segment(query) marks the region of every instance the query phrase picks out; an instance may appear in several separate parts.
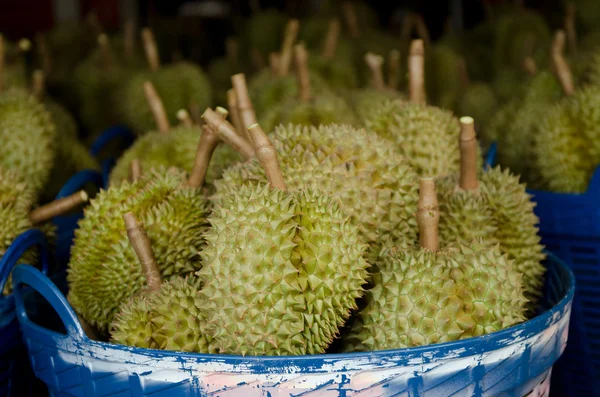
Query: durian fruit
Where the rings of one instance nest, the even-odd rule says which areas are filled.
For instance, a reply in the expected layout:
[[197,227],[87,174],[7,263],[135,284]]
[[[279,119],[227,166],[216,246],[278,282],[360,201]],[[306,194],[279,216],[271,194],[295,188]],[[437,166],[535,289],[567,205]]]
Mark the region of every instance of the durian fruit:
[[336,123],[356,124],[357,121],[353,112],[344,99],[335,95],[322,93],[314,96],[311,90],[310,76],[308,68],[308,55],[306,50],[303,45],[299,44],[294,47],[294,52],[296,63],[297,81],[299,85],[299,98],[287,98],[278,105],[266,110],[259,119],[262,126],[268,131],[272,131],[276,125],[290,123],[304,125],[314,125]]
[[69,286],[68,300],[81,317],[102,334],[106,333],[121,303],[125,301],[142,289],[144,284],[142,271],[139,267],[133,250],[128,242],[122,217],[124,213],[134,212],[144,224],[150,238],[162,277],[184,276],[198,270],[202,265],[199,255],[205,244],[204,234],[208,227],[206,218],[210,207],[202,192],[201,186],[186,179],[184,171],[172,168],[159,167],[145,171],[140,178],[100,192],[86,209],[75,233],[67,275]]
[[[186,110],[182,110],[178,112],[183,121],[176,128],[171,128],[161,99],[151,83],[147,82],[144,87],[148,105],[154,115],[158,129],[147,133],[136,140],[130,148],[126,150],[118,160],[111,172],[109,182],[110,186],[118,186],[129,179],[130,164],[135,158],[139,161],[141,168],[147,170],[161,166],[168,167],[174,166],[189,172],[193,167],[199,137],[211,138],[209,142],[201,142],[209,146],[213,157],[207,172],[207,183],[212,184],[213,180],[219,177],[225,168],[243,158],[228,145],[218,145],[219,141],[215,136],[213,140],[214,133],[193,123]],[[246,159],[253,155],[251,144],[238,137],[237,141]],[[232,139],[236,139],[235,133],[229,135]],[[227,117],[227,111],[221,108],[224,112],[223,117]]]
[[234,37],[227,37],[225,43],[226,53],[224,57],[214,59],[209,65],[207,69],[207,74],[212,85],[215,96],[215,102],[222,106],[227,105],[227,97],[225,96],[226,90],[230,88],[230,76],[239,73],[246,72],[246,68],[240,60],[240,57],[238,53],[238,40]]
[[27,86],[28,82],[26,66],[21,53],[28,50],[31,45],[28,39],[22,39],[16,47],[10,44],[0,33],[0,90],[11,88],[23,88]]
[[[315,189],[305,188],[287,192],[282,172],[277,163],[277,153],[262,129],[256,124],[248,128],[259,160],[268,176],[269,185],[244,184],[232,193],[224,196],[210,218],[211,227],[205,234],[207,244],[202,253],[203,268],[197,273],[204,288],[200,290],[207,316],[206,327],[215,350],[222,354],[261,355],[298,355],[323,353],[357,305],[356,300],[362,295],[367,276],[368,263],[362,258],[366,247],[360,238],[358,229],[350,223],[331,197]],[[241,285],[231,280],[245,280]]]
[[597,110],[597,102],[600,97],[600,86],[589,86],[579,90],[571,97],[567,97],[548,109],[540,124],[533,146],[535,166],[541,178],[540,186],[552,191],[567,193],[581,193],[586,191],[593,174],[600,163],[600,140],[597,132],[600,121],[600,115]]
[[137,73],[125,82],[123,87],[117,91],[117,99],[124,122],[132,128],[136,134],[141,135],[151,130],[154,125],[153,115],[147,106],[143,86],[146,81],[151,81],[162,98],[170,123],[176,123],[176,114],[179,109],[203,109],[210,105],[212,98],[211,88],[207,77],[200,67],[188,62],[179,62],[166,66],[161,67],[155,41],[151,29],[145,28],[142,33],[150,70]]
[[286,28],[286,15],[275,9],[266,9],[254,13],[246,20],[242,36],[247,42],[244,47],[252,49],[256,49],[262,58],[266,59],[269,54],[278,50],[280,44],[280,40]]
[[534,205],[529,194],[526,193],[524,184],[520,183],[519,177],[497,167],[483,172],[477,169],[477,144],[474,127],[474,120],[470,117],[462,117],[461,122],[462,128],[460,137],[461,165],[460,173],[437,180],[440,201],[441,219],[439,233],[443,244],[468,244],[476,239],[484,246],[492,247],[499,244],[500,251],[513,261],[515,270],[523,275],[523,291],[528,300],[534,305],[538,302],[542,292],[545,269],[541,263],[545,257],[538,233],[537,225],[539,221],[533,211]]
[[121,305],[111,325],[111,342],[135,347],[203,353],[207,353],[209,341],[204,331],[205,324],[203,303],[198,293],[201,285],[195,277],[174,277],[164,283],[149,240],[142,224],[138,221],[133,213],[129,212],[123,215],[129,240],[133,247],[144,274],[146,287]]
[[417,216],[419,225],[420,247],[405,249],[387,248],[382,251],[378,265],[379,272],[374,275],[374,287],[366,293],[366,306],[358,314],[349,333],[345,339],[347,351],[366,351],[404,348],[452,341],[484,335],[515,325],[525,320],[524,309],[525,298],[522,291],[521,276],[512,263],[497,247],[483,247],[476,241],[466,244],[456,244],[439,247],[437,228],[440,217],[433,178],[421,178],[420,183],[420,198]]
[[425,97],[423,71],[423,40],[415,40],[412,44],[408,63],[410,80],[409,89],[409,95],[410,103],[397,100],[388,102],[382,105],[379,110],[366,120],[365,124],[368,129],[395,143],[407,163],[413,167],[419,176],[428,175],[441,176],[453,173],[458,171],[460,158],[458,150],[453,150],[455,142],[459,135],[460,130],[458,121],[451,112],[425,104]]
[[463,90],[461,83],[461,78],[458,66],[461,61],[460,55],[452,48],[443,44],[436,44],[426,50],[425,70],[427,98],[435,105],[447,109],[455,109],[458,101]]

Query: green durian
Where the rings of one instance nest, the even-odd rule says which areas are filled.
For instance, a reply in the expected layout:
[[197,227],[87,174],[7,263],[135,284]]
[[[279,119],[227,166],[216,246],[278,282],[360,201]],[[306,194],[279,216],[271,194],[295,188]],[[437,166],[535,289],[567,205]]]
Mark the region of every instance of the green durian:
[[2,53],[2,63],[0,66],[0,84],[4,90],[11,88],[26,88],[29,82],[27,75],[27,69],[23,55],[23,52],[28,51],[31,44],[28,39],[23,39],[16,45],[11,43],[0,34],[0,50]]
[[419,222],[422,246],[407,249],[387,248],[382,250],[378,264],[378,271],[374,276],[374,287],[366,293],[366,305],[358,314],[349,333],[345,338],[347,351],[365,351],[404,348],[453,341],[483,335],[509,327],[524,321],[524,305],[526,301],[522,293],[521,276],[514,268],[512,262],[495,247],[485,247],[474,241],[468,244],[456,244],[439,249],[437,237],[432,238],[437,226],[436,218],[440,217],[437,207],[437,202],[424,199],[425,184],[429,184],[434,200],[435,196],[432,177],[421,183],[421,193],[422,200],[419,204]]
[[458,65],[461,60],[460,55],[452,48],[446,45],[439,44],[431,47],[426,53],[426,59],[425,63],[426,67],[426,81],[427,97],[431,99],[432,103],[442,108],[451,109],[455,108],[463,90],[461,83],[461,78]]
[[203,234],[207,229],[206,217],[209,209],[208,204],[200,188],[187,186],[184,171],[161,168],[146,170],[140,179],[132,183],[124,182],[120,186],[101,191],[86,209],[75,234],[67,276],[69,287],[68,299],[77,312],[90,324],[105,333],[108,329],[120,304],[138,292],[143,286],[143,277],[133,250],[128,241],[122,216],[126,212],[134,212],[144,224],[153,247],[162,277],[167,278],[188,274],[199,269],[201,265],[199,254],[205,244]]
[[267,56],[272,52],[279,51],[281,43],[281,37],[284,35],[287,19],[286,15],[275,9],[266,9],[252,14],[246,21],[241,37],[245,38],[246,44],[244,47],[251,49],[256,49],[262,55],[263,59],[267,59]]
[[[325,194],[311,188],[285,191],[280,171],[275,171],[269,185],[243,184],[230,194],[224,195],[209,219],[211,227],[206,233],[207,246],[202,252],[203,267],[197,274],[204,285],[200,292],[207,315],[207,328],[212,340],[211,344],[220,354],[265,355],[297,355],[322,353],[338,334],[340,328],[357,307],[356,300],[362,295],[367,276],[368,263],[363,259],[366,247],[360,238],[358,229],[350,223],[334,200]],[[263,154],[260,160],[271,168],[277,157],[266,137],[255,124],[249,128],[257,153]],[[229,280],[245,280],[242,288]],[[274,156],[266,159],[269,153]]]
[[231,87],[231,76],[238,73],[246,72],[247,67],[240,61],[237,46],[238,40],[233,37],[228,37],[226,40],[226,56],[212,60],[207,69],[207,75],[212,85],[216,103],[222,106],[226,106],[228,102],[226,94]]
[[466,90],[462,95],[458,109],[459,114],[471,116],[475,119],[478,126],[478,131],[481,131],[482,142],[487,146],[491,144],[496,138],[491,132],[488,136],[488,127],[490,120],[494,117],[499,105],[498,100],[494,91],[490,85],[482,82],[475,82],[469,84]]

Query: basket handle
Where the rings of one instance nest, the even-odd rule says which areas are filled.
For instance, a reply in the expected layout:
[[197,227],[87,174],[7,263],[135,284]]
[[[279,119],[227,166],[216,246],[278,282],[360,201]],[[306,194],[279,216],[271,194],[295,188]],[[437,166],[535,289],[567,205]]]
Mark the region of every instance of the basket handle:
[[101,172],[90,170],[84,170],[77,173],[70,178],[63,186],[60,190],[56,197],[56,199],[64,198],[73,194],[80,190],[85,184],[90,183],[94,184],[98,187],[103,187],[103,180]]
[[121,125],[116,125],[118,126],[111,127],[105,130],[92,144],[90,149],[90,153],[93,157],[97,157],[102,150],[112,141],[116,139],[123,138],[125,142],[125,146],[127,147],[132,144],[135,138],[133,134],[130,129],[125,126]]
[[38,245],[40,249],[42,269],[42,273],[47,273],[48,268],[49,254],[48,246],[46,238],[43,232],[38,229],[30,229],[18,236],[10,245],[0,260],[0,292],[4,289],[6,283],[9,275],[13,268],[24,253],[33,246]]
[[30,325],[33,323],[29,319],[26,313],[21,285],[28,285],[45,298],[56,312],[60,318],[64,325],[68,335],[81,340],[87,338],[77,316],[65,297],[49,278],[33,266],[27,265],[23,265],[16,268],[13,273],[13,281],[16,309],[17,316],[20,323]]

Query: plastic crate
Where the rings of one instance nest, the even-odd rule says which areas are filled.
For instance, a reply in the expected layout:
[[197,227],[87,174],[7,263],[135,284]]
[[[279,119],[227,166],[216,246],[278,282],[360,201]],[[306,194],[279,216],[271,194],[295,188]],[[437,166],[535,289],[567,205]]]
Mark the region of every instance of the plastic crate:
[[540,220],[539,226],[543,244],[552,252],[565,261],[571,268],[576,278],[578,286],[574,301],[570,332],[572,342],[557,365],[555,373],[554,388],[560,392],[556,395],[568,397],[600,395],[600,168],[594,173],[587,192],[580,194],[564,194],[531,190],[536,206],[535,211]]
[[[73,310],[62,293],[43,274],[33,267],[21,266],[15,269],[13,281],[19,319],[36,376],[45,382],[53,396],[170,396],[245,396],[400,396],[423,397],[458,396],[547,396],[552,366],[564,350],[567,341],[569,318],[574,290],[574,278],[567,266],[550,254],[548,274],[541,311],[534,319],[502,331],[480,337],[460,341],[414,348],[362,353],[286,357],[250,357],[197,354],[135,348],[95,341],[87,338]],[[29,285],[46,299],[56,311],[64,327],[64,332],[57,332],[32,322],[27,313],[23,290],[24,285]]]

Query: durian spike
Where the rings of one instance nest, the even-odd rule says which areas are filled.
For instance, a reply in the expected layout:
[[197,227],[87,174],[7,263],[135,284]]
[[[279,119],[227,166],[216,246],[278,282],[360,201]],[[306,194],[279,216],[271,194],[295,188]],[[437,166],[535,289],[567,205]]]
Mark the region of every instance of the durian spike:
[[387,87],[392,90],[397,90],[398,86],[400,71],[400,53],[396,48],[390,51],[388,58],[388,80]]
[[46,37],[43,33],[37,33],[36,36],[35,41],[37,45],[37,49],[39,57],[41,62],[42,68],[47,75],[49,75],[51,71],[51,57],[47,42]]
[[256,115],[249,94],[244,73],[239,73],[231,76],[231,80],[234,91],[236,95],[239,114],[244,131],[244,137],[246,137],[248,142],[251,142],[250,137],[246,129],[248,126],[257,122]]
[[18,47],[21,52],[28,52],[31,48],[31,42],[30,40],[26,38],[23,38],[18,41]]
[[262,55],[258,49],[254,48],[253,47],[250,51],[250,59],[255,71],[259,71],[263,69],[265,66],[265,61]]
[[226,142],[228,144],[239,153],[247,160],[253,157],[255,154],[252,144],[247,141],[237,134],[234,127],[230,123],[223,119],[221,115],[208,107],[201,116],[205,123],[212,127],[222,141]]
[[227,97],[228,107],[230,112],[232,124],[237,132],[241,137],[246,138],[248,132],[244,132],[237,101],[237,95],[233,89],[229,89],[227,92]]
[[230,61],[235,62],[237,61],[238,55],[238,42],[236,38],[234,37],[227,37],[225,41],[226,56]]
[[80,205],[88,201],[89,198],[87,193],[83,190],[82,190],[71,195],[54,201],[39,207],[31,211],[29,215],[30,221],[35,225],[51,219],[56,216],[63,214]]
[[4,38],[2,34],[0,34],[0,91],[1,93],[4,87],[4,70],[5,64],[4,66],[5,60],[5,59]]
[[[289,72],[290,67],[291,63],[292,53],[292,48],[297,37],[299,30],[299,21],[296,19],[292,19],[288,21],[286,26],[284,39],[282,45],[280,56],[279,65],[279,76],[286,76]],[[248,126],[249,124],[245,125]]]
[[334,18],[329,21],[328,30],[325,39],[324,43],[323,54],[324,58],[331,60],[335,59],[335,55],[339,38],[340,30],[340,21],[336,18]]
[[150,81],[146,81],[143,86],[146,99],[149,106],[152,112],[159,131],[163,133],[168,133],[170,129],[168,118],[163,104],[161,99],[159,95]]
[[376,90],[383,91],[385,90],[385,84],[383,76],[382,68],[384,61],[383,57],[373,53],[369,52],[365,54],[364,59],[371,73],[371,84]]
[[135,24],[133,20],[127,20],[124,25],[124,54],[127,59],[132,59],[135,54]]
[[408,61],[409,83],[409,98],[412,103],[425,104],[426,100],[424,76],[424,49],[423,40],[412,40],[410,47]]
[[466,190],[473,190],[478,187],[477,172],[477,142],[473,118],[466,116],[460,118],[461,130],[459,141],[460,153],[460,167],[459,188]]
[[419,38],[423,40],[425,46],[429,46],[431,42],[430,35],[429,31],[422,16],[421,15],[417,15],[415,20],[417,33],[419,37]]
[[160,60],[156,44],[152,30],[149,28],[144,28],[141,33],[145,52],[149,67],[151,71],[155,71],[159,69],[160,65]]
[[574,2],[569,2],[566,6],[565,20],[564,24],[570,52],[575,54],[577,51],[577,36],[575,18],[576,20],[576,6]]
[[419,196],[417,216],[417,220],[419,231],[420,246],[431,251],[437,251],[439,247],[438,225],[440,216],[437,196],[436,194],[434,178],[420,178],[419,183]]
[[525,70],[529,75],[534,76],[537,74],[537,66],[535,61],[533,57],[529,56],[525,58],[523,62],[523,66]]
[[130,180],[131,182],[135,182],[139,180],[142,174],[141,165],[141,164],[140,160],[136,158],[131,161],[130,166]]
[[44,97],[45,93],[45,75],[43,71],[38,69],[33,72],[32,77],[32,92],[35,97],[40,101],[42,101]]
[[570,68],[563,55],[565,44],[565,33],[562,29],[556,32],[553,42],[551,54],[552,54],[552,60],[555,72],[566,96],[569,96],[573,94],[574,90],[574,85]]
[[464,58],[465,57],[459,57],[457,64],[458,75],[460,80],[461,87],[464,91],[465,90],[469,87],[470,83],[470,79],[468,73],[466,62]]
[[275,52],[271,52],[269,55],[269,66],[273,75],[277,75],[279,70],[279,66],[280,58],[279,53]]
[[342,5],[342,11],[347,24],[350,34],[354,38],[359,38],[360,34],[357,17],[353,6],[351,2],[345,1]]
[[[193,167],[187,182],[188,186],[195,188],[199,188],[203,186],[205,181],[207,170],[213,153],[219,143],[219,137],[213,125],[209,124],[205,124],[202,134],[199,141]],[[223,112],[222,113],[223,107],[221,111],[217,108],[217,113],[224,121],[227,116],[227,111]]]
[[123,216],[129,240],[134,250],[142,268],[143,273],[145,277],[147,286],[150,291],[156,291],[160,289],[162,283],[162,279],[151,245],[150,241],[142,224],[140,223],[132,212],[126,212]]
[[113,64],[112,52],[110,46],[109,38],[107,34],[101,34],[97,39],[101,52],[103,65],[105,70],[109,70],[112,68]]
[[189,114],[187,110],[183,109],[181,109],[176,113],[177,118],[180,122],[180,123],[186,127],[193,127],[194,123]]
[[311,98],[311,91],[309,71],[308,64],[308,54],[303,44],[298,44],[294,46],[294,51],[296,66],[297,77],[299,88],[299,99],[303,102],[308,102]]
[[257,157],[266,174],[268,180],[271,186],[285,191],[286,187],[277,157],[277,153],[272,143],[260,126],[256,123],[248,127],[248,128]]

